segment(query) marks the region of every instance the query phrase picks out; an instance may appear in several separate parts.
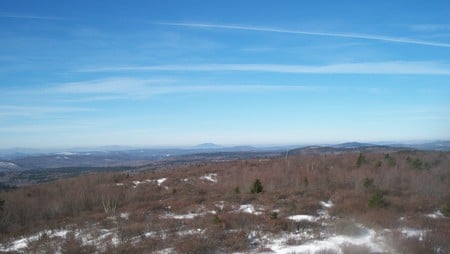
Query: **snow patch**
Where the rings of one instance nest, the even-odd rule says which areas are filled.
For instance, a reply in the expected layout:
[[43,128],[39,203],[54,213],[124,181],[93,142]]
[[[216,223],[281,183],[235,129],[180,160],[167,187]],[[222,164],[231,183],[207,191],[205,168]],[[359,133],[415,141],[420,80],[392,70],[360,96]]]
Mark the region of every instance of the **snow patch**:
[[199,235],[204,234],[205,230],[203,229],[192,229],[188,230],[177,232],[177,235],[180,236],[197,235]]
[[165,182],[167,179],[168,178],[160,178],[162,179],[158,179],[157,182],[158,186],[162,186],[160,185]]
[[128,219],[130,214],[128,213],[121,213],[120,216],[120,218],[124,219]]
[[425,215],[426,217],[434,219],[443,218],[445,217],[440,210],[438,210],[433,213]]
[[170,254],[175,252],[174,248],[165,248],[167,249],[160,250],[155,252],[155,254]]
[[218,182],[217,178],[217,174],[213,173],[209,173],[211,174],[207,174],[201,177],[200,178],[200,179],[209,181],[213,183],[217,183]]
[[334,203],[330,200],[328,201],[321,201],[320,204],[325,208],[330,208],[334,206]]
[[134,185],[133,188],[136,188],[138,185],[148,183],[155,183],[159,186],[163,185],[161,184],[163,183],[168,179],[166,178],[163,178],[155,180],[147,179],[143,181],[139,181],[139,180],[132,181],[133,185]]
[[132,181],[132,183],[135,185],[133,187],[135,188],[139,185],[144,183],[145,182],[141,182],[137,180],[136,181]]
[[240,205],[240,209],[239,207],[238,212],[247,213],[257,215],[261,215],[265,209],[259,208],[256,210],[254,206],[251,204],[243,204],[245,205]]
[[216,211],[206,211],[208,212],[194,213],[190,213],[178,215],[172,213],[168,213],[165,215],[161,215],[160,217],[164,219],[173,219],[180,220],[189,219],[193,219],[197,217],[204,216],[208,214],[216,214]]
[[6,246],[4,245],[0,245],[0,251],[3,252],[18,252],[23,249],[27,248],[29,243],[36,241],[40,239],[45,236],[50,237],[48,238],[61,237],[65,237],[68,232],[68,230],[59,230],[53,231],[49,230],[45,230],[30,236],[21,238],[16,240],[12,242]]
[[14,163],[10,162],[0,161],[0,169],[16,169],[20,168],[19,166]]
[[305,221],[314,222],[318,220],[318,218],[314,216],[310,215],[295,215],[287,217],[289,220],[292,220],[296,222]]
[[[331,236],[322,240],[307,240],[313,236],[307,233],[296,235],[283,235],[278,238],[266,238],[267,244],[266,242],[265,247],[269,248],[276,253],[316,253],[322,251],[329,250],[338,253],[343,253],[342,246],[348,244],[367,247],[371,252],[380,253],[384,252],[388,249],[384,242],[384,238],[377,235],[375,231],[368,229],[365,234],[353,237],[340,235]],[[304,243],[299,245],[288,245],[288,240],[297,240]]]
[[409,228],[402,228],[401,231],[402,234],[408,238],[417,238],[421,241],[422,241],[424,236],[425,236],[426,232],[424,230]]
[[220,211],[223,211],[225,203],[225,201],[221,201],[218,203],[214,205],[220,209]]

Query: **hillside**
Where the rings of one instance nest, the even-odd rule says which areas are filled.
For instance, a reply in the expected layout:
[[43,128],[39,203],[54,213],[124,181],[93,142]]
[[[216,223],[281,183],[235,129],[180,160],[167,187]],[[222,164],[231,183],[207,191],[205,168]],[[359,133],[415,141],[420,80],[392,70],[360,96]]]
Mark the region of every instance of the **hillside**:
[[262,158],[174,165],[168,169],[129,173],[93,173],[0,193],[1,205],[0,219],[1,239],[0,252],[15,253],[193,253],[450,253],[450,219],[446,216],[450,211],[450,152],[398,151],[387,153],[369,151],[362,153],[351,152],[290,155],[286,157]]

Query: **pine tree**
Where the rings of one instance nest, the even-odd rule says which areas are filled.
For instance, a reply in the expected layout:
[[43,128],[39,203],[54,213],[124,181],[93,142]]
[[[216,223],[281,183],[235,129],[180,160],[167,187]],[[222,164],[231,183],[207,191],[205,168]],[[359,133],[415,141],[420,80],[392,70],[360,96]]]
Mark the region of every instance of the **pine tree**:
[[263,187],[260,180],[258,179],[256,179],[253,183],[250,192],[253,194],[261,193],[263,191]]

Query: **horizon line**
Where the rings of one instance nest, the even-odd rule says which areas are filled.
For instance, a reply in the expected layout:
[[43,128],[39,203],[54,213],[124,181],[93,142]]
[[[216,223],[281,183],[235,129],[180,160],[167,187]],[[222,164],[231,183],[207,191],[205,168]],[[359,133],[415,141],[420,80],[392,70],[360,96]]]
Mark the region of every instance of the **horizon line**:
[[257,148],[287,147],[294,146],[304,147],[311,146],[331,146],[351,143],[355,143],[375,145],[395,145],[400,144],[404,145],[425,144],[439,142],[450,142],[450,139],[443,139],[429,139],[394,141],[361,141],[352,140],[354,141],[330,142],[309,142],[287,143],[255,144],[220,144],[212,142],[205,142],[193,144],[165,145],[104,145],[82,146],[58,147],[23,147],[19,146],[4,148],[0,148],[0,152],[4,152],[10,150],[26,150],[49,151],[55,150],[60,151],[66,150],[87,149],[94,149],[90,151],[93,151],[106,148],[119,148],[114,150],[120,151],[122,148],[126,150],[129,149],[191,149],[206,144],[210,144],[218,147],[213,149],[229,148],[247,146]]

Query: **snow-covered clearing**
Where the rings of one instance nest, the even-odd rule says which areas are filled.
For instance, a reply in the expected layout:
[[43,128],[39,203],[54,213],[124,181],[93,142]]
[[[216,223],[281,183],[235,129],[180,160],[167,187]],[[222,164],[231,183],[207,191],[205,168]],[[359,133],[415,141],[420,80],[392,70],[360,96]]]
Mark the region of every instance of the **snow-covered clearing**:
[[[387,245],[384,242],[384,238],[380,236],[373,230],[367,229],[365,233],[359,236],[331,235],[321,240],[310,240],[312,236],[309,234],[296,234],[283,235],[279,237],[265,237],[266,243],[263,245],[276,253],[303,253],[307,254],[312,253],[318,253],[322,251],[333,251],[336,253],[343,253],[343,248],[346,245],[352,245],[366,247],[372,252],[379,253],[383,252],[389,249]],[[288,242],[297,242],[305,242],[299,245],[291,244]]]
[[[327,202],[323,201],[320,203],[323,209],[317,211],[318,215],[296,215],[288,216],[287,219],[291,220],[295,223],[299,223],[305,221],[309,222],[316,226],[302,228],[298,228],[295,232],[290,233],[274,234],[263,232],[251,232],[248,236],[251,243],[259,247],[251,253],[257,253],[259,248],[270,250],[271,253],[306,253],[310,254],[326,252],[337,253],[344,253],[344,249],[349,246],[356,246],[365,249],[371,253],[375,253],[391,251],[390,247],[386,243],[384,236],[374,230],[359,224],[354,224],[358,229],[358,233],[349,235],[341,233],[331,232],[321,230],[320,225],[325,226],[336,222],[337,218],[329,216],[328,209],[335,205],[330,201]],[[314,229],[317,225],[318,229]],[[316,223],[321,222],[321,224]]]

